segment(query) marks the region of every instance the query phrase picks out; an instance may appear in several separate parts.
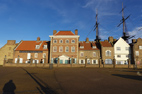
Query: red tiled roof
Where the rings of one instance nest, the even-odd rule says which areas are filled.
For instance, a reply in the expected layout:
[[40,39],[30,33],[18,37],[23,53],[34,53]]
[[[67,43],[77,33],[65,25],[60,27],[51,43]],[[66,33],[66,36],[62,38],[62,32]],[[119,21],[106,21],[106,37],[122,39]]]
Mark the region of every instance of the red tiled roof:
[[59,32],[54,35],[75,35],[70,31],[59,31]]
[[[48,51],[48,46],[47,49],[43,49],[43,45],[45,45],[46,44],[47,45],[47,41],[39,41],[38,43],[37,41],[23,41],[19,44],[19,46],[15,49],[16,51]],[[36,49],[36,45],[40,45],[40,48],[39,49]],[[41,44],[41,45],[40,44]]]
[[[79,43],[79,50],[99,50],[96,45],[96,42],[87,42],[83,41]],[[84,46],[84,48],[80,48],[80,46]],[[96,46],[96,48],[92,48],[92,46]]]
[[107,41],[101,41],[101,45],[104,47],[112,47],[111,43],[110,43]]

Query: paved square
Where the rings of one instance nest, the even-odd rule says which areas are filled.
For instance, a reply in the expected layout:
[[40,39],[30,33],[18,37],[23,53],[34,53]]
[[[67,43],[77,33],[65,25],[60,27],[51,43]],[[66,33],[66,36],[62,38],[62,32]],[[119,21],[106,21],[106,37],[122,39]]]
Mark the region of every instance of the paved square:
[[141,74],[137,73],[138,70],[142,74],[142,70],[126,69],[110,69],[100,68],[102,69],[96,68],[55,68],[51,70],[48,68],[39,68],[13,67],[4,67],[0,66],[0,94],[4,92],[12,91],[16,94],[138,94],[142,93],[142,76],[137,76]]

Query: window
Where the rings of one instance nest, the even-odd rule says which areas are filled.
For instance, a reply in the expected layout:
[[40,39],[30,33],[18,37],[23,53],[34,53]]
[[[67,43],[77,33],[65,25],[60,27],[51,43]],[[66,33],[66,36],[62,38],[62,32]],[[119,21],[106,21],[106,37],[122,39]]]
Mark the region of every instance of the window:
[[66,40],[66,43],[69,43],[69,40]]
[[121,64],[122,61],[116,61],[116,64]]
[[126,50],[129,50],[129,47],[125,47]]
[[81,64],[84,64],[84,60],[81,60]]
[[69,47],[66,47],[65,50],[65,52],[69,52]]
[[117,47],[117,51],[120,51],[122,49],[119,47]]
[[118,58],[122,57],[120,56],[122,55],[117,55]]
[[80,52],[80,56],[83,57],[84,56],[84,52]]
[[72,40],[71,43],[75,43],[75,40]]
[[92,46],[93,49],[97,48],[95,47],[97,46]]
[[105,64],[112,64],[112,60],[110,59],[105,59]]
[[40,45],[36,45],[36,49],[39,49]]
[[71,50],[73,52],[75,52],[75,47],[72,47]]
[[57,52],[57,47],[55,45],[53,48],[53,52]]
[[63,52],[63,47],[61,47],[63,46],[59,47],[59,52]]
[[43,49],[47,49],[47,45],[43,45]]
[[96,57],[96,52],[93,52],[93,57]]
[[92,64],[98,64],[97,60],[92,60]]
[[46,53],[43,53],[43,58],[46,58]]
[[111,56],[111,51],[109,50],[106,51],[106,56]]
[[38,58],[38,53],[35,53],[34,56],[36,58]]
[[63,43],[63,40],[60,40],[59,43]]
[[57,40],[53,40],[53,43],[57,43]]
[[134,52],[136,53],[136,56],[139,56],[139,51]]
[[87,59],[87,64],[90,64],[90,59]]
[[31,57],[31,53],[27,53],[27,59],[30,59]]
[[142,46],[139,46],[139,49],[142,49]]
[[84,48],[84,46],[80,46],[80,48]]
[[129,56],[130,55],[126,55],[127,59]]

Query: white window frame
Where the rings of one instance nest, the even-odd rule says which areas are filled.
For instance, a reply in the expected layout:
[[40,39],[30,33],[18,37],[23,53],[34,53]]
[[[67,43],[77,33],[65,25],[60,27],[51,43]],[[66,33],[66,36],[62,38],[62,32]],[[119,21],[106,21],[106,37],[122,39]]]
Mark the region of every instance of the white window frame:
[[138,48],[142,50],[142,46],[138,46],[140,47]]
[[[80,57],[84,57],[84,53],[85,52],[80,52]],[[82,53],[83,55],[81,55]]]
[[[69,51],[69,47],[67,45],[65,48],[65,52],[70,52]],[[68,47],[68,51],[67,50]]]
[[43,49],[47,49],[47,45],[43,45]]
[[27,59],[31,59],[31,53],[27,53]]
[[[67,38],[66,43],[68,43],[69,43],[69,40]],[[67,42],[67,41],[68,41],[68,42]]]
[[80,48],[84,48],[84,46],[80,46]]
[[96,49],[96,46],[92,46],[93,49]]
[[136,56],[139,56],[139,51],[135,51]]
[[[85,59],[80,59],[79,62],[79,64],[85,64]],[[83,60],[83,63],[80,62]]]
[[91,63],[90,59],[87,59],[87,64],[91,64]]
[[46,58],[46,53],[43,53],[43,58]]
[[[93,59],[93,61],[92,59],[92,64],[98,64],[98,60]],[[93,62],[94,61],[96,61],[96,63]]]
[[[75,43],[75,40],[74,39],[70,41],[72,42],[70,43]],[[74,42],[73,42],[73,41],[74,41]]]
[[[61,45],[59,48],[59,52],[64,52],[63,51],[63,47]],[[61,50],[62,48],[62,51]]]
[[[93,57],[96,57],[96,52],[93,52]],[[94,54],[95,54],[95,55],[94,56]]]
[[38,58],[38,53],[35,53],[34,56],[36,58]]
[[[71,52],[75,52],[75,47],[73,47],[75,46],[71,47]],[[73,51],[73,49],[74,49],[74,50]]]
[[[58,41],[60,42],[58,43],[63,43],[63,40],[62,39]],[[61,42],[61,41],[62,41],[62,42]]]
[[54,38],[53,43],[57,43],[57,40],[55,39]]
[[118,51],[121,51],[121,47],[116,47],[117,52]]
[[[53,52],[57,52],[57,47],[58,46],[54,46],[53,48]],[[56,51],[54,50],[55,48],[56,50]]]
[[[105,52],[106,56],[111,56],[111,51],[110,50],[106,50]],[[106,53],[109,52],[108,54]]]

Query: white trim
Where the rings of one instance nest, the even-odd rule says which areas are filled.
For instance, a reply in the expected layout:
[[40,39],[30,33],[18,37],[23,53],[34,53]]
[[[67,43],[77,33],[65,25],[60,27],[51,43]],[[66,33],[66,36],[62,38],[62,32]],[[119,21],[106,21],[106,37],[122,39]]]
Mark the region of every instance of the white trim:
[[16,50],[19,45],[24,41],[22,39],[19,44],[13,49]]
[[[43,53],[43,58],[47,58],[46,57],[46,53]],[[45,54],[45,57],[44,56]]]
[[34,58],[38,58],[38,53],[35,53],[34,56]]
[[[93,57],[95,57],[96,57],[97,56],[96,52],[95,52],[93,52]],[[94,55],[94,53],[95,53],[95,56]]]
[[55,43],[54,41],[56,40],[56,42],[57,44],[57,40],[58,39],[53,39],[53,44],[54,42]]
[[92,59],[92,64],[94,64],[96,63],[93,63],[93,60],[97,61],[96,62],[97,65],[98,64],[98,60],[97,59]]
[[[84,57],[84,52],[80,52],[80,57]],[[81,56],[81,53],[83,53],[83,56]]]
[[[63,52],[63,46],[61,46],[59,48],[59,52]],[[62,51],[60,51],[61,47],[62,47]]]
[[[79,64],[85,64],[85,59],[79,59]],[[81,63],[81,60],[83,60],[83,63]]]
[[[75,52],[75,47],[74,46],[72,47],[71,48],[71,52]],[[74,47],[74,51],[72,51],[73,47]]]
[[[65,48],[65,52],[69,52],[69,47],[67,45]],[[66,51],[66,47],[68,47],[68,51]]]
[[[107,57],[108,56],[111,56],[111,51],[110,50],[106,50],[105,53]],[[109,55],[107,55],[107,53],[106,52],[109,51]]]

